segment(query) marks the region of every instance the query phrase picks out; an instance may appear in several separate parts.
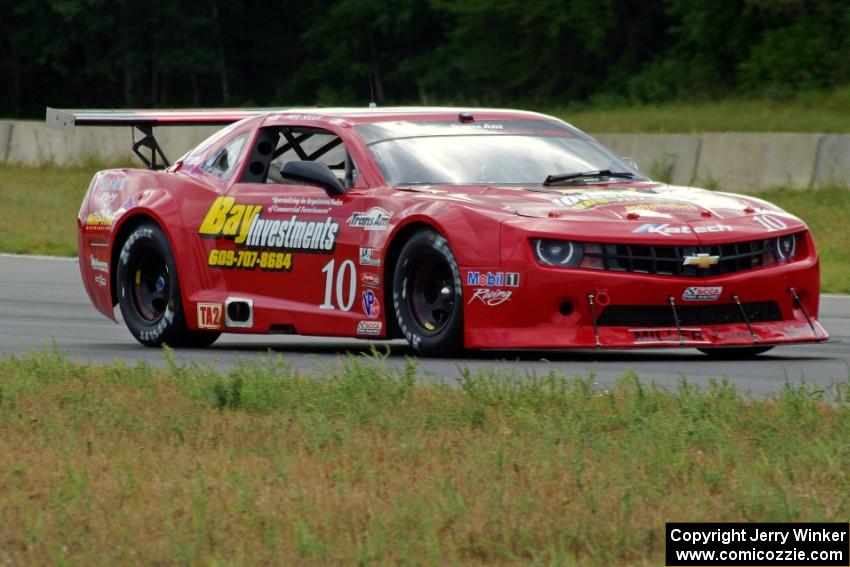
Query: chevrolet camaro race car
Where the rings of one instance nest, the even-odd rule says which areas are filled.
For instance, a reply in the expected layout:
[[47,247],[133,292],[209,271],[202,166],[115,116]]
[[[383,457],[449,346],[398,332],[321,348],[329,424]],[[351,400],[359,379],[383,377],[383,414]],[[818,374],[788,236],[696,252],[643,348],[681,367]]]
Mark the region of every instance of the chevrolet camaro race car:
[[[179,111],[48,111],[48,123],[66,129],[87,125],[131,126],[142,134],[132,147],[149,168],[101,170],[93,178],[78,215],[79,264],[84,285],[96,309],[114,321],[116,304],[135,339],[147,346],[201,347],[212,344],[221,333],[295,334],[379,339],[403,337],[422,355],[446,355],[466,349],[530,349],[695,347],[710,355],[752,356],[780,344],[827,341],[828,335],[818,321],[819,265],[812,236],[803,221],[764,201],[751,197],[658,183],[584,133],[557,118],[529,112],[484,109],[366,108],[334,109]],[[153,136],[154,126],[216,124],[227,126],[170,165]]]

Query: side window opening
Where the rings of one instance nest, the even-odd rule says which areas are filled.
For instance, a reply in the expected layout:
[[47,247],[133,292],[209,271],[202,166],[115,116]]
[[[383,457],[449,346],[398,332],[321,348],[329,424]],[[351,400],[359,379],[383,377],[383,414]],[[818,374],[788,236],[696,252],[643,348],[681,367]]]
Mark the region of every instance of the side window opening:
[[239,163],[239,160],[247,138],[247,134],[243,134],[233,140],[217,151],[213,153],[211,157],[204,162],[202,169],[214,175],[223,179],[229,179],[235,171]]
[[329,131],[317,128],[297,127],[284,127],[276,129],[278,135],[276,147],[272,155],[265,182],[276,184],[292,184],[281,176],[280,171],[284,164],[289,161],[317,161],[325,164],[335,173],[343,185],[347,188],[353,187],[359,173],[354,162],[342,141],[337,135]]

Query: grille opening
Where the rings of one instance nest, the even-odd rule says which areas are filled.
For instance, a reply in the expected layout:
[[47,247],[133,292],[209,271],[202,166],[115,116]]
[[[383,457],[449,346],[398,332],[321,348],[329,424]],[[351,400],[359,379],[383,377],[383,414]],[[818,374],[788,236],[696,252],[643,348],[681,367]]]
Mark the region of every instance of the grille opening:
[[[597,321],[597,326],[661,327],[675,327],[676,323],[672,309],[668,306],[622,305],[608,306],[602,313]],[[715,325],[745,323],[737,304],[720,304],[718,305],[676,305],[680,326],[692,326]],[[748,320],[752,323],[781,321],[782,317],[778,304],[772,301],[741,303]]]
[[[776,258],[773,251],[773,238],[706,246],[681,246],[622,244],[606,243],[602,244],[585,243],[583,260],[579,267],[587,269],[692,277],[706,277],[738,272],[758,268],[776,263]],[[718,263],[705,268],[692,265],[684,267],[685,256],[704,254],[718,257]],[[800,239],[798,233],[795,238]]]

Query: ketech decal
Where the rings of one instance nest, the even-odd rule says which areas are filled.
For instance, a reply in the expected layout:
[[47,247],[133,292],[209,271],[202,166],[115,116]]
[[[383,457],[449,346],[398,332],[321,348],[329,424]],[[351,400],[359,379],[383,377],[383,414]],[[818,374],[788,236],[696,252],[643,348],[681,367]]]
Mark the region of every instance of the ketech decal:
[[628,329],[633,336],[634,342],[638,344],[647,343],[680,343],[680,336],[682,341],[691,343],[696,342],[704,343],[708,342],[705,338],[702,329],[698,328],[647,328],[643,329]]
[[687,301],[715,301],[719,299],[724,288],[720,286],[712,286],[710,287],[690,287],[686,288],[682,295],[682,300]]
[[314,221],[300,220],[296,214],[287,219],[271,219],[262,217],[263,205],[237,204],[233,197],[218,197],[211,206],[197,232],[204,237],[213,238],[225,237],[233,240],[237,246],[251,248],[283,249],[295,252],[333,253],[340,225],[329,216],[323,221]]
[[719,224],[704,226],[700,225],[693,228],[689,226],[671,226],[665,223],[659,224],[645,224],[633,230],[632,233],[637,234],[654,234],[667,237],[672,235],[716,233],[725,232],[731,232],[734,230],[732,226]]
[[197,303],[197,318],[198,328],[203,329],[220,329],[221,325],[222,309],[222,305],[219,303]]

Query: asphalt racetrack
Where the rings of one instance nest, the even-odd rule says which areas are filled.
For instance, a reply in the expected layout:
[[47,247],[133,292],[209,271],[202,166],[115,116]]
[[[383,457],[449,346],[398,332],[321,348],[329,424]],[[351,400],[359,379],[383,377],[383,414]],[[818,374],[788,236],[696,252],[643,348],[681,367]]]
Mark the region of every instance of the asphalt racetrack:
[[[489,366],[541,372],[553,367],[571,376],[592,373],[603,387],[631,368],[647,381],[674,387],[683,375],[695,382],[706,385],[711,378],[727,376],[739,389],[756,395],[779,390],[786,381],[797,382],[801,380],[825,386],[847,381],[850,374],[850,296],[823,296],[821,306],[821,321],[833,338],[831,343],[778,347],[752,361],[715,361],[692,349],[625,351],[594,351],[478,352],[464,358],[420,359],[421,374],[452,382],[459,376],[458,367]],[[76,260],[52,258],[0,255],[0,354],[18,354],[55,343],[61,352],[85,361],[104,362],[121,359],[129,363],[144,359],[154,364],[163,364],[165,360],[162,350],[141,347],[122,324],[118,326],[95,311],[83,289]],[[288,336],[247,336],[223,335],[210,349],[176,351],[178,360],[217,363],[225,368],[239,360],[266,356],[269,349],[300,368],[313,368],[322,363],[333,363],[341,353],[368,353],[371,343],[362,340]],[[412,352],[404,341],[379,342],[383,350],[388,344],[391,350],[390,363],[401,365]]]

